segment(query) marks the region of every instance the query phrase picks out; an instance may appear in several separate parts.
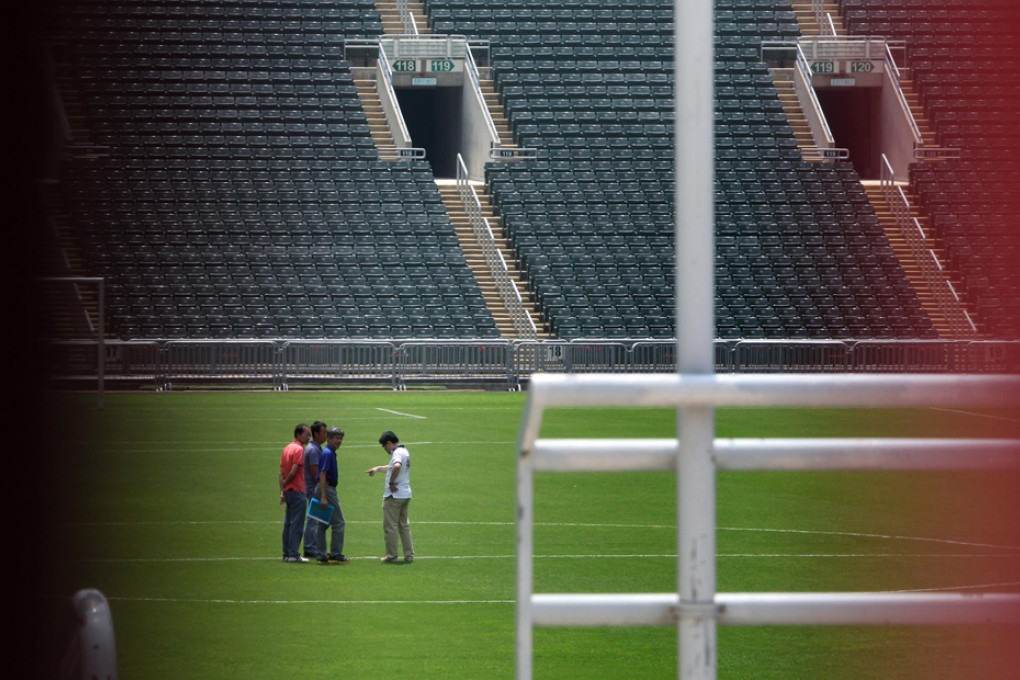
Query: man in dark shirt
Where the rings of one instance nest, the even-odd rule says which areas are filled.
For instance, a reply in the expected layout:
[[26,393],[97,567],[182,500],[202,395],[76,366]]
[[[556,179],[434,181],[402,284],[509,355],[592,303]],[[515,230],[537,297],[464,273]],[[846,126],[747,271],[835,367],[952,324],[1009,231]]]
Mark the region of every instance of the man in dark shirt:
[[344,431],[337,427],[331,427],[327,432],[325,445],[322,450],[318,475],[317,496],[323,506],[328,505],[334,509],[328,526],[331,534],[331,538],[328,553],[326,549],[326,535],[327,525],[317,522],[317,533],[318,562],[324,564],[347,564],[351,560],[343,554],[345,535],[345,521],[338,497],[337,488],[339,477],[337,452],[343,442]]
[[[311,440],[305,448],[303,469],[306,489],[306,501],[310,501],[316,495],[317,489],[316,483],[323,444],[326,440],[327,424],[321,421],[315,421],[311,427]],[[317,541],[318,523],[314,521],[306,521],[303,540],[304,544],[304,558],[318,558]]]

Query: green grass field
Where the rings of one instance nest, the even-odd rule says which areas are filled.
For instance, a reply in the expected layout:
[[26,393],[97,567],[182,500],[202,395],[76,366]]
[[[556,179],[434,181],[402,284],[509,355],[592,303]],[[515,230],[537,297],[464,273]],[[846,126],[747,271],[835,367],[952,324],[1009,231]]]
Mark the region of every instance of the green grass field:
[[[52,595],[63,598],[82,587],[99,588],[110,601],[115,621],[120,678],[453,678],[512,678],[514,665],[515,521],[515,445],[525,396],[518,393],[432,392],[267,393],[190,393],[109,394],[104,412],[95,411],[93,395],[66,396],[75,435],[62,443],[74,507],[58,540],[69,547]],[[1018,509],[1015,479],[1001,475],[910,473],[720,473],[718,476],[718,585],[720,591],[963,590],[1001,583],[997,590],[1017,590],[1020,547],[1015,522],[998,521]],[[667,592],[676,590],[676,476],[658,473],[547,473],[536,476],[535,592]],[[983,628],[719,628],[719,678],[988,678],[1003,667],[1001,640],[1017,631]],[[296,424],[319,419],[344,428],[340,495],[347,521],[348,566],[287,565],[280,560],[282,516],[276,481],[279,457]],[[929,411],[728,410],[717,413],[717,436],[1006,436],[1017,424],[1001,415]],[[676,631],[672,628],[536,630],[536,678],[676,678]],[[382,565],[381,481],[362,472],[388,460],[376,438],[382,430],[394,429],[413,455],[411,522],[418,558],[413,565]],[[543,437],[674,437],[674,414],[666,410],[553,410],[543,425]]]

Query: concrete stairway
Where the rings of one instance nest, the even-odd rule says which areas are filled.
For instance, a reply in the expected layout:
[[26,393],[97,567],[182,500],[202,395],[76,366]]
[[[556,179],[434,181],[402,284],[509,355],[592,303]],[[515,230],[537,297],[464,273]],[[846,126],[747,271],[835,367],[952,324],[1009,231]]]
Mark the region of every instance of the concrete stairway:
[[936,147],[935,130],[920,101],[920,97],[913,82],[910,69],[899,66],[901,89],[919,129],[924,147]]
[[[793,0],[791,4],[801,31],[801,35],[806,37],[813,36],[819,36],[821,32],[811,0]],[[838,36],[847,35],[838,5],[834,0],[827,0],[823,5],[823,15],[828,14],[832,16],[832,20]]]
[[500,146],[511,147],[516,146],[501,97],[495,87],[494,80],[488,76],[489,69],[480,69],[480,87],[489,112],[500,138]]
[[[96,275],[87,267],[74,238],[69,216],[62,193],[56,180],[41,182],[40,187],[42,203],[47,206],[48,216],[52,230],[45,240],[46,245],[41,254],[40,273],[48,277],[79,277]],[[74,285],[63,283],[51,283],[43,287],[46,298],[49,331],[57,338],[91,338],[95,335],[89,328],[98,328],[98,290],[95,284]],[[89,127],[75,79],[66,66],[58,61],[56,65],[56,82],[70,131],[70,144],[65,152],[80,162],[107,156],[107,149],[96,144]],[[105,336],[114,337],[108,330]]]
[[[399,35],[405,33],[396,0],[375,0],[375,7],[380,14],[384,29],[384,33],[388,35]],[[425,13],[424,3],[419,0],[408,0],[407,5],[410,12],[414,19],[419,34],[427,34],[432,32]]]
[[388,158],[397,159],[396,144],[384,113],[379,94],[377,81],[373,78],[359,77],[356,73],[354,82],[370,129],[370,133],[381,158]]
[[[442,180],[436,182],[443,201],[452,221],[469,265],[482,290],[483,296],[496,321],[497,327],[504,339],[519,338],[509,313],[496,287],[494,278],[485,259],[481,245],[476,239],[456,183],[451,180]],[[502,237],[503,231],[501,218],[497,216],[486,188],[478,182],[473,185],[482,206],[482,212],[488,221],[496,239],[496,243],[506,262],[510,276],[517,286],[526,308],[539,330],[538,337],[542,339],[549,337],[539,313],[535,307],[528,285],[518,266],[508,242]]]
[[809,125],[796,93],[794,79],[794,68],[769,68],[781,103],[799,148],[803,149],[816,147]]
[[[948,321],[936,303],[934,294],[923,275],[909,246],[901,234],[890,206],[886,199],[880,183],[872,181],[863,183],[870,201],[874,207],[880,222],[909,280],[917,292],[922,304],[942,339],[954,339],[955,335]],[[947,272],[950,281],[958,292],[963,289],[961,282],[953,276],[953,272]],[[910,193],[908,185],[901,185],[909,201],[916,206],[916,200]],[[940,248],[933,248],[937,258],[944,263],[948,260]],[[923,228],[927,228],[926,219],[918,216]]]

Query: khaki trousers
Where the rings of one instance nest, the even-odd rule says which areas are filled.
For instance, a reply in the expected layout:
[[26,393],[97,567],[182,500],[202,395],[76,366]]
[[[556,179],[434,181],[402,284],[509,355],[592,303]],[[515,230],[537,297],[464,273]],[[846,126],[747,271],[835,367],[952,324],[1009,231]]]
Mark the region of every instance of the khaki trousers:
[[385,537],[386,558],[395,560],[398,556],[398,535],[403,548],[403,556],[406,562],[413,560],[414,554],[408,516],[408,507],[411,499],[397,499],[388,497],[383,499],[384,539]]

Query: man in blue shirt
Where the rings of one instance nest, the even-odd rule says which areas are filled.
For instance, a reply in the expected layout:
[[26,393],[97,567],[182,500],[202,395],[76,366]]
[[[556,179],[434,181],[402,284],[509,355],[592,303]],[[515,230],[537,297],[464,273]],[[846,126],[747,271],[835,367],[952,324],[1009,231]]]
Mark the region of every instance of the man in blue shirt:
[[[317,488],[316,480],[317,478],[322,446],[326,439],[327,427],[326,423],[317,420],[311,427],[311,439],[305,449],[303,471],[305,479],[306,493],[306,503],[316,496]],[[316,558],[318,554],[317,545],[318,523],[314,521],[306,521],[304,536],[304,558]]]
[[317,523],[318,535],[317,533],[318,562],[322,564],[348,564],[351,560],[343,554],[345,534],[345,521],[338,497],[337,488],[339,477],[337,452],[343,442],[344,431],[336,426],[328,429],[326,436],[326,444],[323,448],[318,472],[317,497],[323,506],[329,505],[334,509],[329,524],[331,536],[329,551],[326,550],[326,536],[327,524]]

